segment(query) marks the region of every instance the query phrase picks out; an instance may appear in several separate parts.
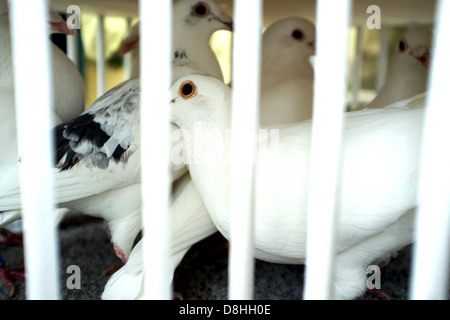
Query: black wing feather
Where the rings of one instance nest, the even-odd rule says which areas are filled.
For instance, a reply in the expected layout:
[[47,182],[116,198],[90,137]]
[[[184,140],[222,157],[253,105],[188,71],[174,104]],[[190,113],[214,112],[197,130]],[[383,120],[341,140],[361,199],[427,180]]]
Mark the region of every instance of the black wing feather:
[[[54,128],[54,132],[56,145],[56,163],[62,171],[70,169],[76,165],[81,160],[87,156],[92,154],[96,150],[100,149],[111,137],[103,131],[100,124],[94,121],[95,115],[86,113],[66,123],[61,124]],[[107,167],[108,160],[104,154],[98,154],[95,161],[99,166],[104,168]],[[115,162],[119,162],[123,154],[126,150],[119,146],[118,146],[113,153],[112,157]],[[79,145],[87,142],[91,145],[90,149],[83,153],[80,153],[75,151]],[[64,162],[60,163],[63,159],[64,159]]]

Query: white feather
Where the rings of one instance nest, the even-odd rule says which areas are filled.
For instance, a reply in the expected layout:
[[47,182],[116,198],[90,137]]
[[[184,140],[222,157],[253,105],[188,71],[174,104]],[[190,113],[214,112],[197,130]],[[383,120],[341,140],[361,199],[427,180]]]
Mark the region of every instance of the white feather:
[[313,92],[314,71],[309,58],[315,54],[315,27],[313,23],[306,19],[298,17],[290,17],[279,20],[272,24],[264,31],[263,38],[261,80],[260,123],[264,126],[275,124],[290,123],[311,119],[313,110],[312,102]]
[[[174,223],[172,229],[170,259],[170,267],[171,271],[169,274],[173,273],[183,257],[192,245],[212,234],[217,230],[208,214],[201,198],[191,180],[189,173],[178,181],[172,196],[172,204],[169,213],[172,215]],[[143,240],[140,240],[131,253],[128,261],[123,267],[113,274],[106,285],[101,298],[107,300],[128,299],[143,299],[145,295],[142,249],[142,244]],[[168,284],[173,280],[171,279],[166,279]]]
[[[369,104],[360,108],[381,108],[385,106],[408,98],[423,93],[427,91],[428,87],[429,68],[432,57],[432,52],[431,47],[433,35],[432,31],[424,29],[417,29],[406,32],[398,42],[396,52],[392,62],[391,68],[385,83],[376,96]],[[401,46],[405,50],[400,50]]]
[[[199,73],[213,76],[221,80],[224,80],[220,66],[214,53],[209,46],[209,39],[214,32],[220,30],[231,30],[232,18],[222,11],[213,0],[208,0],[203,1],[195,0],[179,0],[174,3],[173,10],[173,35],[172,40],[173,62],[174,68],[178,69],[181,73],[174,72],[172,76],[174,81],[183,75],[193,73]],[[137,23],[131,28],[128,36],[124,41],[121,51],[122,54],[132,51],[136,53],[132,67],[132,77],[138,77],[140,72],[139,35],[139,24]],[[209,8],[209,13],[204,16],[198,16],[193,13],[194,6],[201,3]],[[185,72],[186,68],[190,68],[196,72]]]
[[[337,238],[337,259],[341,262],[341,255],[365,254],[364,260],[355,256],[353,260],[343,259],[335,276],[334,298],[354,298],[363,293],[366,267],[370,262],[402,247],[411,242],[412,223],[407,214],[418,205],[416,195],[422,137],[423,108],[411,109],[397,105],[393,107],[366,110],[345,114],[344,122],[342,166],[338,188],[339,220]],[[295,124],[279,126],[279,141],[277,145],[260,142],[256,167],[255,240],[255,257],[269,262],[301,264],[305,262],[307,194],[311,129],[311,121],[304,121]],[[227,153],[230,147],[225,132],[230,127],[231,89],[215,79],[198,75],[192,75],[178,80],[171,89],[172,121],[185,131],[192,133],[196,125],[201,122],[203,130],[201,135],[189,134],[192,158],[189,169],[192,178],[216,226],[225,237],[229,238],[229,165],[205,164],[209,153]],[[186,100],[178,94],[179,89],[188,79],[196,85],[196,96]],[[222,131],[223,135],[215,135],[215,139],[209,139],[210,132]],[[350,274],[354,282],[347,284],[345,280]],[[402,230],[406,233],[397,234],[391,230]],[[371,251],[366,249],[373,246],[379,246]]]

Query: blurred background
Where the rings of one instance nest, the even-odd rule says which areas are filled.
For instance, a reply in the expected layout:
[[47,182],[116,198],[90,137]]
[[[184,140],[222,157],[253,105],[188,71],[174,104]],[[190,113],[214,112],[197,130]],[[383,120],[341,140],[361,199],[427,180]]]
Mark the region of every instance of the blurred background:
[[[412,28],[433,27],[434,20],[436,0],[354,0],[348,57],[348,107],[352,109],[371,101],[384,82],[385,76],[389,69],[390,59],[395,51],[398,40],[405,31]],[[138,19],[138,0],[50,0],[51,6],[63,14],[71,4],[81,8],[81,27],[72,41],[75,42],[76,54],[75,58],[86,84],[86,106],[90,105],[101,93],[97,87],[97,44],[99,16],[103,16],[104,36],[104,55],[106,60],[105,75],[105,86],[107,91],[127,78],[126,66],[128,58],[119,55],[120,47],[129,29]],[[289,16],[301,16],[315,22],[316,0],[264,0],[264,27],[280,19]],[[217,31],[211,39],[211,45],[219,58],[226,82],[231,81],[231,33],[227,31]],[[371,14],[367,13],[367,8],[371,5],[378,5],[381,10],[381,29],[368,29],[366,23]],[[233,15],[233,0],[216,0],[217,4],[229,15]],[[59,42],[65,48],[65,36],[55,35],[60,38]]]

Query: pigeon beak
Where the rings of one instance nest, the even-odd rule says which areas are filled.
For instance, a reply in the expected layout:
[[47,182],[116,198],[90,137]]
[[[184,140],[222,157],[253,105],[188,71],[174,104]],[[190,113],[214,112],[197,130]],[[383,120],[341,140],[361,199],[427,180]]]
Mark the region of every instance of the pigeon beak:
[[66,23],[64,22],[50,22],[50,25],[53,32],[54,30],[54,33],[59,33],[69,35],[74,35],[74,33],[73,29],[70,29],[68,28]]
[[411,50],[411,51],[410,55],[417,59],[425,68],[429,69],[430,66],[431,56],[428,49],[424,46],[418,46]]
[[48,13],[48,17],[50,26],[53,33],[59,33],[69,35],[73,35],[74,33],[73,29],[69,29],[66,23],[59,13],[51,8],[49,8]]
[[233,31],[233,19],[228,15],[224,13],[223,13],[218,17],[216,17],[217,20],[224,24],[228,27],[230,31]]
[[131,51],[135,48],[137,48],[137,46],[139,42],[139,36],[135,36],[126,40],[122,45],[120,49],[119,54],[122,56]]
[[315,44],[315,40],[309,42],[306,44],[314,50],[315,53],[316,48]]

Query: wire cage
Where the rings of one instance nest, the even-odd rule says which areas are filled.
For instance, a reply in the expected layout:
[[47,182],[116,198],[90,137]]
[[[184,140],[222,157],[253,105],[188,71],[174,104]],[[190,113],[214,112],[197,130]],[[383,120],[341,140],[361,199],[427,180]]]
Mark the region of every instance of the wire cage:
[[[444,147],[450,134],[446,119],[450,118],[446,97],[450,67],[446,54],[449,44],[445,36],[450,30],[450,5],[448,1],[402,0],[387,1],[345,0],[261,1],[215,0],[217,4],[233,18],[232,48],[228,47],[232,63],[228,65],[232,89],[231,177],[229,250],[221,251],[222,265],[208,268],[188,264],[182,265],[180,270],[202,269],[211,282],[211,273],[221,273],[226,280],[217,285],[200,280],[207,299],[331,299],[336,263],[335,257],[339,196],[337,187],[341,171],[342,141],[346,111],[358,108],[372,98],[385,82],[390,65],[392,32],[425,25],[434,29],[434,38],[424,126],[424,137],[420,171],[417,175],[420,205],[416,210],[414,240],[407,272],[407,292],[392,298],[417,299],[448,299],[450,203],[450,152]],[[260,90],[261,30],[280,18],[296,15],[310,19],[316,26],[316,55],[314,61],[314,116],[312,120],[312,151],[310,157],[306,259],[305,270],[284,264],[289,294],[277,293],[277,273],[282,273],[284,269],[269,269],[271,264],[254,260],[255,162]],[[84,231],[77,238],[77,243],[61,244],[60,239],[70,228],[59,229],[55,221],[55,186],[52,168],[51,105],[51,57],[48,43],[39,40],[47,37],[47,2],[42,0],[9,0],[9,8],[20,165],[20,176],[26,285],[19,287],[18,299],[99,299],[109,277],[99,283],[86,285],[91,272],[102,273],[79,266],[76,259],[67,265],[65,255],[77,245],[79,255],[92,260],[100,249],[93,249],[92,239],[83,241]],[[72,4],[79,8],[81,16],[87,13],[99,18],[97,25],[89,30],[95,36],[96,83],[88,83],[84,24],[67,38],[67,54],[81,70],[87,86],[95,87],[95,100],[116,84],[109,81],[106,53],[108,40],[106,19],[111,16],[119,16],[125,20],[125,31],[130,30],[133,20],[140,19],[140,102],[142,106],[157,105],[163,108],[141,108],[141,179],[138,191],[142,194],[143,256],[141,271],[145,274],[142,299],[172,299],[173,289],[173,261],[181,262],[187,249],[178,257],[171,256],[171,233],[173,221],[168,215],[170,196],[171,177],[167,170],[170,152],[169,97],[167,89],[171,84],[171,1],[116,0],[112,1],[77,1],[51,0],[50,5],[68,18],[76,12],[67,10]],[[262,267],[275,273],[267,277],[271,294],[262,293],[258,285]],[[123,81],[131,77],[131,55],[125,55],[123,63]],[[1,254],[8,264],[19,251],[2,247]],[[225,242],[221,238],[218,244],[213,242],[202,262]],[[77,272],[81,275],[81,290],[69,282]],[[375,63],[370,64],[368,45],[376,47]],[[107,239],[103,237],[101,248],[109,248],[113,262],[117,261]],[[30,24],[21,21],[33,21],[33,36],[28,35]],[[2,291],[1,298],[8,298],[7,292]],[[195,287],[195,279],[187,283]]]

